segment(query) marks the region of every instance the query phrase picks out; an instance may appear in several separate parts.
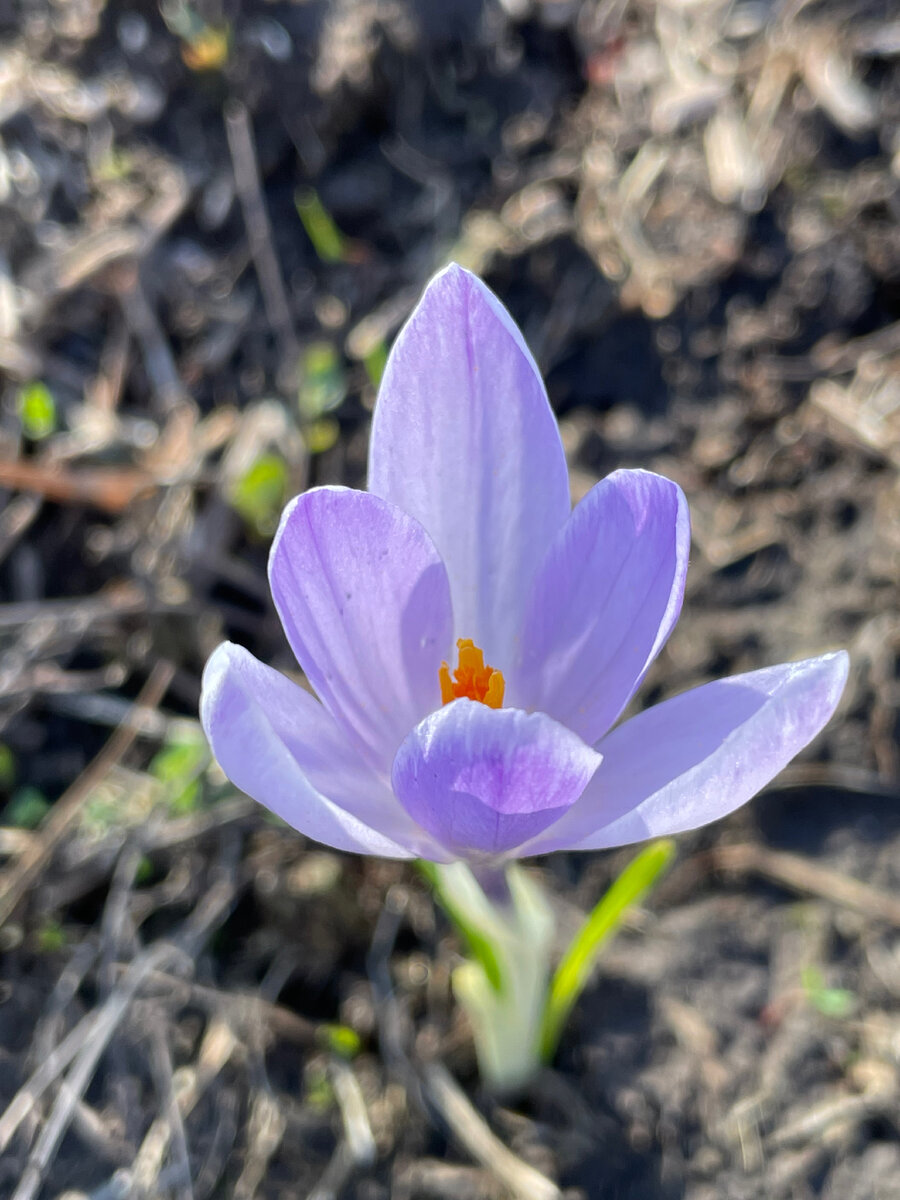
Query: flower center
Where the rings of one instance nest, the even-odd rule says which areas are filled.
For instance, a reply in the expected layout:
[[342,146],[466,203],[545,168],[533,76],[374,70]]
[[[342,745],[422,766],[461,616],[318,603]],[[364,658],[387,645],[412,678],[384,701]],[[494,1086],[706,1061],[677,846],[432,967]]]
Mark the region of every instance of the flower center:
[[466,698],[483,703],[494,709],[502,707],[505,685],[505,681],[501,672],[484,663],[483,651],[470,639],[459,639],[457,643],[458,653],[458,665],[451,678],[450,667],[445,660],[438,671],[443,706],[459,698]]

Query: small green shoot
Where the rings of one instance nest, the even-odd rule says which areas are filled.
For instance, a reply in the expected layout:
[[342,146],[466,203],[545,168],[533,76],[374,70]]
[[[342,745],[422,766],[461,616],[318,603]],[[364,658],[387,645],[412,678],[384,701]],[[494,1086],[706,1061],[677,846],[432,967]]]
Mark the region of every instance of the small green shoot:
[[164,746],[154,757],[149,766],[150,774],[163,785],[169,811],[174,816],[188,815],[197,808],[200,798],[200,782],[199,777],[209,760],[209,753],[205,743],[199,739],[190,741],[173,741]]
[[305,230],[320,260],[326,263],[342,262],[346,257],[346,244],[343,236],[314,189],[309,188],[296,192],[295,197],[295,207]]
[[333,1088],[327,1072],[323,1065],[317,1063],[308,1067],[305,1076],[305,1100],[315,1111],[326,1112],[332,1109],[335,1103],[335,1097]]
[[17,790],[3,811],[2,817],[4,824],[24,829],[37,829],[50,809],[50,803],[39,789],[30,786],[26,786]]
[[110,184],[127,180],[135,168],[134,156],[127,150],[112,146],[95,164],[92,172],[94,180],[99,184]]
[[140,858],[136,869],[134,878],[135,886],[139,887],[146,886],[154,878],[156,871],[152,860],[148,856],[144,855]]
[[320,455],[331,449],[337,443],[340,433],[340,427],[338,422],[332,418],[325,417],[311,423],[304,428],[303,433],[309,455]]
[[814,966],[807,966],[802,970],[801,983],[807,1002],[824,1016],[835,1019],[845,1019],[853,1015],[858,1006],[858,996],[850,989],[827,987],[820,970]]
[[455,902],[451,892],[444,886],[442,874],[436,864],[423,860],[417,860],[416,866],[431,887],[448,916],[465,941],[474,960],[480,964],[491,987],[499,993],[503,986],[503,974],[499,960],[490,939],[467,917],[461,906]]
[[359,1054],[362,1045],[359,1035],[349,1026],[335,1023],[322,1025],[318,1031],[318,1037],[324,1047],[330,1050],[336,1055],[347,1060],[351,1060]]
[[275,530],[280,513],[286,499],[288,487],[288,466],[280,455],[270,452],[260,455],[234,486],[231,497],[231,503],[250,528],[261,536],[268,536]]
[[9,746],[4,743],[0,743],[0,790],[7,791],[11,790],[15,782],[16,776],[16,766],[15,757]]
[[338,352],[330,342],[322,341],[313,343],[306,348],[302,360],[302,377],[298,392],[298,406],[301,419],[305,422],[315,422],[341,405],[346,395],[347,389],[344,373]]
[[638,854],[613,883],[589,915],[570,945],[553,976],[544,1013],[540,1041],[541,1057],[548,1063],[555,1053],[565,1024],[576,1002],[589,980],[592,969],[602,948],[619,927],[628,909],[644,897],[670,863],[675,853],[675,843],[670,839],[663,839],[649,845]]
[[43,382],[35,381],[24,385],[19,394],[19,410],[23,433],[30,440],[39,441],[51,435],[57,429],[57,413],[55,399],[49,388]]
[[363,364],[370,382],[374,388],[378,390],[387,361],[388,355],[387,348],[383,340],[379,340],[366,354],[363,360]]
[[37,949],[40,953],[49,954],[57,953],[66,947],[67,941],[66,933],[57,920],[47,918],[37,931],[36,936]]

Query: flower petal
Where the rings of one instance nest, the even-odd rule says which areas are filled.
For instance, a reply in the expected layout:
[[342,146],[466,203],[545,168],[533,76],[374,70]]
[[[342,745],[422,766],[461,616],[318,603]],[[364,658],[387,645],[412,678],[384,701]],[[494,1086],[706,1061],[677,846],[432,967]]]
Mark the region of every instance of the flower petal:
[[577,800],[600,762],[600,755],[546,715],[507,708],[497,710],[463,698],[434,712],[411,732],[398,752],[391,777],[396,795],[415,821],[449,849],[462,856],[480,857],[505,854],[555,821]]
[[429,531],[446,565],[450,577],[457,636],[472,638],[492,665],[503,671],[511,665],[512,647],[522,603],[549,542],[568,517],[570,505],[567,471],[558,429],[535,363],[510,315],[478,278],[453,264],[434,279],[396,341],[387,364],[374,417],[369,458],[369,490],[408,511]]
[[600,743],[604,762],[580,800],[559,823],[527,848],[529,855],[559,849],[593,849],[619,845],[699,827],[735,810],[769,782],[824,726],[835,710],[847,677],[848,657],[843,651],[795,663],[784,664],[706,684],[649,709],[621,725]]
[[627,704],[676,623],[681,607],[690,546],[688,506],[679,486],[664,477],[642,470],[621,470],[601,481],[583,498],[553,542],[535,580],[521,635],[519,667],[508,681],[509,702],[546,712],[593,744],[610,728]]
[[213,653],[204,671],[200,713],[202,724],[219,764],[233,783],[308,837],[339,849],[399,858],[421,854],[431,841],[416,827],[383,782],[364,764],[322,705],[287,677],[257,661],[247,650],[226,642]]
[[273,598],[294,653],[317,694],[367,758],[387,778],[396,749],[421,717],[440,703],[439,668],[451,645],[452,614],[447,573],[429,537],[417,522],[381,498],[345,488],[317,488],[300,495],[286,508],[270,554],[269,574]]

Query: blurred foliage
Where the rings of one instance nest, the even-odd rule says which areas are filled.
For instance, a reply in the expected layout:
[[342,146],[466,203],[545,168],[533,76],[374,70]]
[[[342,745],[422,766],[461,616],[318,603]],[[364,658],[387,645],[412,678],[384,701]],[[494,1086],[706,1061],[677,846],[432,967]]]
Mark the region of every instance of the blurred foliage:
[[318,1033],[325,1046],[338,1056],[345,1059],[350,1060],[357,1056],[361,1049],[361,1040],[358,1034],[351,1027],[341,1024],[325,1024],[319,1028]]
[[298,391],[298,406],[301,418],[309,422],[315,421],[340,406],[348,392],[344,370],[338,352],[331,342],[321,341],[310,344],[303,354],[301,382]]
[[43,382],[35,381],[24,385],[19,394],[19,408],[23,434],[32,441],[39,441],[53,434],[57,427],[57,414],[55,398],[49,388]]
[[181,53],[184,62],[190,69],[198,72],[220,70],[228,63],[232,47],[232,30],[227,22],[215,23],[207,22],[196,9],[182,0],[161,0],[160,12],[169,30],[182,41]]
[[252,530],[260,536],[265,537],[271,536],[277,526],[278,519],[287,497],[289,478],[288,466],[281,456],[273,452],[267,452],[260,455],[235,484],[230,498],[233,506]]
[[549,1063],[555,1052],[564,1026],[577,1000],[590,978],[591,972],[603,947],[620,926],[628,910],[643,899],[669,867],[676,852],[675,840],[666,837],[643,848],[619,875],[588,916],[570,944],[551,981],[541,1036],[541,1048],[543,1059]]
[[296,192],[295,205],[302,224],[320,260],[326,263],[342,262],[347,256],[346,240],[325,208],[315,190],[311,188]]
[[58,921],[48,917],[39,927],[36,933],[36,944],[39,952],[45,954],[57,953],[66,947],[68,940],[65,931]]
[[8,791],[12,788],[15,782],[17,771],[15,757],[9,746],[4,743],[0,743],[0,789]]
[[201,786],[200,777],[209,761],[209,753],[205,740],[198,737],[193,740],[174,740],[167,743],[152,759],[149,769],[151,775],[163,786],[166,804],[171,814],[176,816],[189,814],[196,808],[201,798]]
[[384,370],[387,362],[388,354],[387,346],[383,340],[379,340],[366,354],[363,361],[368,378],[375,389],[379,387]]
[[857,995],[849,989],[831,987],[827,986],[821,971],[816,966],[807,966],[802,973],[801,982],[807,1002],[824,1016],[839,1019],[849,1018],[857,1010],[859,1002]]
[[305,1073],[304,1086],[304,1101],[314,1109],[320,1112],[326,1112],[333,1108],[335,1103],[335,1097],[333,1087],[323,1063],[317,1062],[308,1066]]
[[3,824],[25,829],[35,829],[40,825],[50,808],[49,801],[39,789],[29,786],[25,786],[16,791],[9,803],[3,811]]

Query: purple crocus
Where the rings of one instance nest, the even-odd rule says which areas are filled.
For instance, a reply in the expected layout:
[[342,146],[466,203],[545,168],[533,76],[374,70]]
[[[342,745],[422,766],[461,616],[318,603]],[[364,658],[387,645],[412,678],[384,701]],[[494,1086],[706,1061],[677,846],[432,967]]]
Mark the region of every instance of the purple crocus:
[[642,470],[616,470],[571,510],[566,463],[556,423],[536,365],[510,315],[479,279],[454,264],[434,279],[396,341],[385,371],[372,429],[368,492],[321,486],[296,497],[284,512],[269,558],[271,589],[287,638],[317,698],[233,643],[219,646],[204,671],[201,717],[215,755],[230,779],[308,837],[340,849],[385,856],[486,862],[565,849],[597,849],[695,828],[733,811],[767,783],[828,722],[845,684],[848,657],[842,651],[708,683],[616,724],[680,615],[689,550],[689,516],[683,493],[671,480]]

